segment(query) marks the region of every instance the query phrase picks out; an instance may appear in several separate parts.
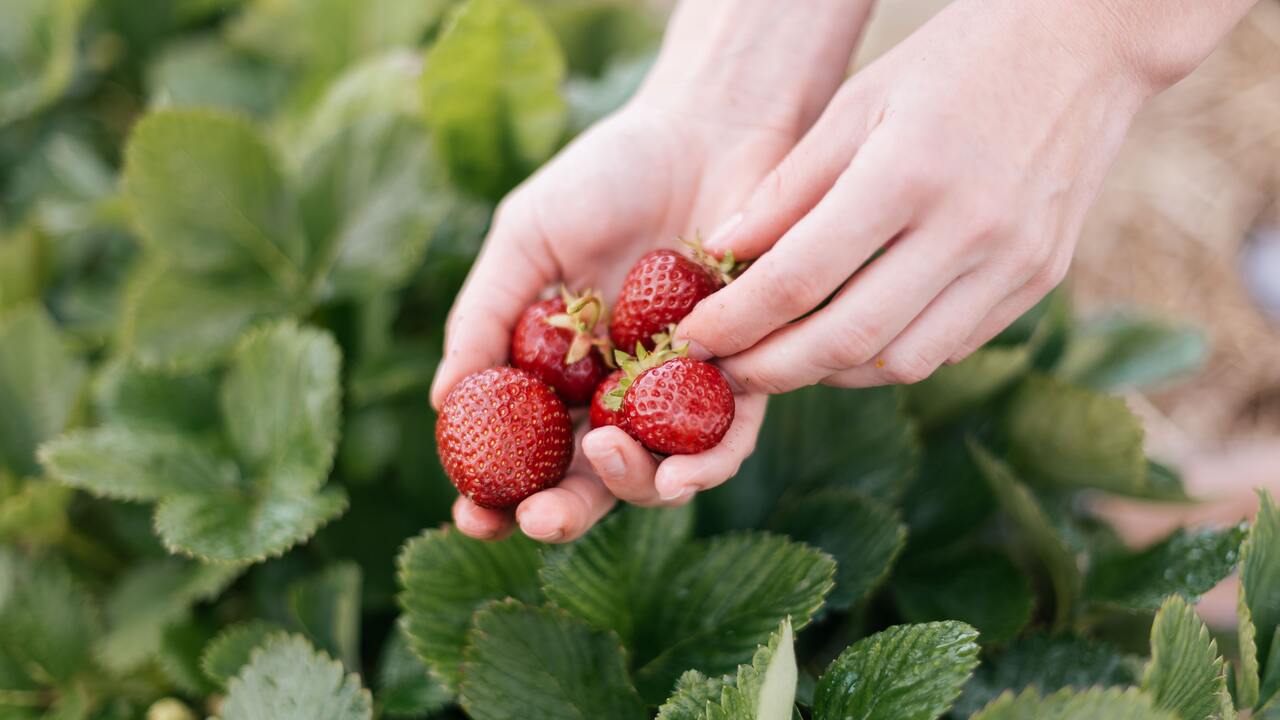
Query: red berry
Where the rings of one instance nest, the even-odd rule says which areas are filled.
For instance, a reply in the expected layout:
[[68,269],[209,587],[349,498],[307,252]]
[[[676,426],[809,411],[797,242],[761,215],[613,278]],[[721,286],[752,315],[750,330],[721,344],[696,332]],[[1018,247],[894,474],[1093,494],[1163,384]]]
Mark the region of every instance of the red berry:
[[586,405],[598,383],[608,371],[602,354],[598,349],[593,330],[602,308],[597,296],[591,294],[575,297],[565,293],[564,297],[551,298],[534,304],[525,310],[517,322],[511,340],[511,361],[514,366],[529,371],[554,388],[569,406]]
[[705,265],[690,259],[673,250],[657,250],[643,256],[631,269],[625,279],[614,307],[610,327],[610,334],[615,346],[627,352],[633,352],[638,341],[647,349],[653,349],[652,336],[679,322],[690,313],[696,304],[722,287],[725,282]]
[[625,418],[620,407],[616,410],[609,408],[604,402],[604,396],[615,389],[625,374],[623,370],[616,370],[599,383],[593,396],[590,408],[590,417],[591,427],[596,428],[612,425],[626,430]]
[[500,367],[477,372],[462,380],[446,398],[436,424],[436,438],[439,456],[446,473],[461,493],[483,507],[502,508],[514,506],[530,495],[554,485],[564,477],[572,458],[574,447],[573,426],[566,406],[550,387],[529,372],[511,367]]
[[676,357],[641,373],[633,380],[624,394],[622,408],[626,418],[628,432],[650,450],[661,454],[692,454],[702,452],[718,444],[727,432],[735,413],[735,401],[731,390],[719,370],[710,364],[686,357]]

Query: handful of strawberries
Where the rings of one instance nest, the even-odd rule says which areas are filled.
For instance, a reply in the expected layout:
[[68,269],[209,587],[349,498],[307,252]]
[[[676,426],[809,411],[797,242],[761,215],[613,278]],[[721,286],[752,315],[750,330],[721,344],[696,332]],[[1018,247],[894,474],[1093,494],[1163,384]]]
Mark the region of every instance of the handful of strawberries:
[[[684,348],[672,348],[671,331],[702,300],[732,279],[735,264],[731,255],[719,261],[691,242],[693,259],[670,249],[645,254],[627,274],[615,305],[607,339],[597,331],[606,314],[600,295],[588,290],[577,296],[562,288],[560,296],[533,303],[518,319],[511,340],[511,366],[486,369],[464,378],[446,398],[436,425],[436,439],[443,468],[459,491],[477,504],[489,508],[510,508],[529,496],[558,483],[568,470],[574,451],[573,424],[568,408],[590,404],[591,427],[616,425],[653,452],[664,454],[694,454],[716,446],[725,435],[734,417],[735,401],[726,380],[715,366],[685,356]],[[633,356],[613,347],[635,349]]]

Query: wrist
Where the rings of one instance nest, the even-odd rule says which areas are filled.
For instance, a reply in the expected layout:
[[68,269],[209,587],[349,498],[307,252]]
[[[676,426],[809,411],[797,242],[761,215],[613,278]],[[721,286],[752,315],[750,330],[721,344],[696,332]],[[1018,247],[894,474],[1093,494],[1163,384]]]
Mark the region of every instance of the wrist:
[[761,121],[809,123],[820,113],[843,80],[874,0],[813,0],[800,13],[789,0],[684,0],[673,13],[658,58],[636,97],[638,102],[692,112],[723,106],[733,112],[754,112]]
[[1057,0],[1008,0],[1041,17],[1060,39],[1088,62],[1098,62],[1116,74],[1127,76],[1148,96],[1159,92],[1188,75],[1205,60],[1221,40],[1257,0],[1074,0],[1068,3]]

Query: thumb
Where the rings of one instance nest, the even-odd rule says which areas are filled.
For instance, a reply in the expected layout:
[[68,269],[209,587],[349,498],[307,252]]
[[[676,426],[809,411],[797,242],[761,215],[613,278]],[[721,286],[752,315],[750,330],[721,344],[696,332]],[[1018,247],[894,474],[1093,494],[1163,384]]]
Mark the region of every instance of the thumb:
[[431,403],[438,410],[454,386],[470,373],[507,363],[510,337],[519,316],[544,288],[554,282],[557,274],[544,237],[536,230],[537,224],[531,221],[528,200],[514,199],[503,203],[496,215],[488,238],[451,310],[445,332],[444,353],[432,384]]

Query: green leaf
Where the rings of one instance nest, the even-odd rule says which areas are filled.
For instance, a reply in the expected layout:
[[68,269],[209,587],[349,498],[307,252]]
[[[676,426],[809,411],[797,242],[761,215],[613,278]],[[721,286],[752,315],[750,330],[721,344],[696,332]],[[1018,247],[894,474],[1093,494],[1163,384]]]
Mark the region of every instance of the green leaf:
[[1138,682],[1138,669],[1117,649],[1109,645],[1071,636],[1050,638],[1039,634],[1016,640],[1004,653],[984,663],[966,688],[954,714],[962,718],[971,715],[1003,692],[1019,693],[1031,687],[1043,693],[1051,693],[1064,688],[1083,690],[1092,686],[1128,686]]
[[131,429],[121,426],[105,426],[93,429],[73,431],[40,447],[40,460],[48,474],[64,484],[89,492],[95,496],[127,500],[155,500],[177,494],[204,495],[236,489],[241,482],[241,476],[234,463],[191,439],[179,435]]
[[592,630],[586,623],[561,610],[529,607],[513,600],[488,605],[476,614],[462,671],[461,705],[474,720],[505,720],[516,717],[526,720],[558,720],[569,717],[644,720],[648,715],[627,674],[624,653],[613,632]]
[[1270,699],[1260,694],[1261,679],[1279,671],[1266,665],[1273,654],[1272,644],[1280,641],[1280,538],[1280,510],[1266,491],[1261,494],[1261,506],[1254,524],[1241,548],[1240,563],[1241,590],[1239,604],[1239,622],[1241,666],[1238,676],[1238,701],[1242,707],[1252,708],[1266,702]]
[[33,690],[53,684],[67,684],[89,661],[90,647],[97,634],[98,625],[91,598],[61,565],[47,560],[27,561],[0,547],[0,690]]
[[1016,392],[1004,419],[1010,446],[1010,461],[1030,480],[1070,489],[1095,488],[1125,493],[1136,493],[1146,486],[1147,464],[1143,446],[1143,426],[1121,399],[1110,397],[1045,376],[1032,376]]
[[224,359],[244,331],[256,321],[283,315],[289,310],[289,302],[266,279],[250,274],[213,278],[177,271],[160,262],[151,262],[134,276],[126,291],[124,314],[119,330],[122,348],[144,365],[184,369],[203,369]]
[[440,712],[451,703],[453,697],[438,680],[431,676],[427,668],[413,652],[402,624],[398,624],[387,640],[379,665],[378,683],[375,699],[385,716],[400,718],[418,718]]
[[0,472],[0,543],[20,544],[30,546],[37,546],[55,543],[64,538],[68,527],[67,509],[73,495],[71,490],[48,480],[32,479],[20,484],[10,492],[3,489],[3,474]]
[[313,273],[328,273],[326,297],[365,297],[399,288],[420,265],[433,232],[451,205],[451,196],[430,145],[430,137],[423,126],[413,119],[391,115],[369,117],[339,132],[309,155],[303,167],[300,200],[301,219],[318,255]]
[[427,56],[421,83],[426,116],[434,131],[438,151],[457,183],[467,190],[496,200],[554,152],[565,131],[568,109],[559,89],[566,72],[564,56],[542,18],[520,0],[469,0],[460,6]]
[[1004,695],[972,718],[974,720],[1100,720],[1176,720],[1174,716],[1154,708],[1149,698],[1136,690],[1102,689],[1095,688],[1078,694],[1066,690],[1042,699],[1034,690],[1029,690],[1016,697],[1011,694]]
[[361,568],[354,563],[335,563],[316,575],[297,582],[289,587],[287,601],[296,623],[319,648],[337,657],[347,668],[358,670],[360,666]]
[[157,665],[164,678],[172,687],[188,696],[204,697],[219,689],[205,675],[200,666],[200,657],[205,646],[213,639],[215,632],[211,625],[197,618],[171,626],[164,631]]
[[115,361],[101,370],[94,384],[95,407],[101,423],[143,430],[176,432],[180,434],[197,434],[212,431],[219,422],[215,384],[208,374],[171,374],[124,361]]
[[298,119],[299,127],[283,139],[295,167],[300,167],[304,159],[345,130],[373,117],[394,116],[417,118],[421,116],[420,99],[416,93],[404,91],[406,87],[416,87],[423,65],[422,53],[415,50],[397,49],[373,57],[349,68],[329,85],[324,94],[303,118]]
[[1174,713],[1182,720],[1229,720],[1235,718],[1235,711],[1226,683],[1224,663],[1207,628],[1187,601],[1176,595],[1167,600],[1156,615],[1151,634],[1151,659],[1143,676],[1142,688],[1153,698],[1156,708]]
[[638,633],[647,630],[638,625],[656,612],[659,605],[671,600],[666,584],[673,569],[672,560],[692,536],[693,524],[692,507],[686,506],[678,509],[645,509],[628,506],[607,519],[578,542],[567,545],[560,551],[548,553],[545,567],[539,572],[543,590],[551,601],[581,618],[596,628],[614,630],[627,648],[634,646]]
[[710,681],[695,671],[682,675],[676,685],[676,691],[659,710],[658,720],[734,720],[740,718],[755,720],[791,720],[793,716],[798,676],[792,629],[789,620],[784,620],[770,638],[769,643],[758,648],[749,664],[739,664],[736,675]]
[[715,675],[732,671],[740,663],[749,661],[758,645],[765,643],[781,620],[789,616],[797,629],[804,627],[821,606],[832,586],[836,562],[823,552],[780,536],[764,533],[728,534],[688,546],[673,560],[677,570],[663,585],[668,598],[679,598],[679,602],[659,602],[652,616],[639,623],[634,648],[637,683],[644,697],[655,704],[665,698],[679,676],[688,668]]
[[205,675],[220,687],[225,687],[231,678],[238,674],[241,668],[248,664],[253,650],[265,644],[267,638],[275,634],[284,634],[282,628],[264,620],[253,620],[227,627],[207,645],[201,655],[200,664]]
[[316,484],[313,478],[289,472],[276,472],[258,478],[252,492],[227,492],[210,495],[179,495],[166,498],[156,506],[155,529],[169,551],[213,562],[257,562],[280,554],[311,537],[323,525],[345,512],[348,497],[340,487],[334,487],[318,491],[307,490]]
[[99,662],[114,672],[125,673],[156,657],[160,651],[165,630],[188,618],[193,606],[198,602],[211,599],[221,593],[240,573],[242,568],[232,565],[203,565],[167,558],[153,563],[138,565],[125,574],[106,599],[105,610],[106,631],[97,644],[96,655]]
[[253,470],[267,472],[284,467],[297,468],[315,478],[313,490],[322,483],[331,466],[339,428],[341,353],[330,335],[326,332],[285,323],[254,331],[246,336],[237,350],[221,392],[221,404],[230,439],[242,462]]
[[434,674],[452,691],[461,680],[461,668],[468,626],[475,610],[486,601],[512,597],[534,604],[541,599],[538,575],[542,562],[538,545],[519,534],[501,542],[485,542],[474,540],[447,528],[427,531],[405,545],[398,562],[403,592],[399,599],[414,652],[425,661]]
[[49,260],[48,242],[44,234],[33,229],[28,228],[9,233],[0,232],[0,311],[39,298],[44,291],[47,279]]
[[78,35],[82,18],[90,3],[86,0],[7,0],[0,8],[0,27],[5,28],[0,40],[0,112],[0,127],[40,109],[61,95],[73,77],[76,66]]
[[844,651],[819,678],[814,699],[815,720],[934,720],[950,709],[960,694],[963,686],[978,665],[977,631],[964,623],[945,622],[892,627],[855,643]]
[[256,53],[305,71],[321,79],[372,53],[415,44],[429,28],[437,23],[449,0],[424,0],[420,2],[403,2],[399,0],[276,0],[254,2],[230,26],[230,35],[237,44]]
[[895,573],[892,580],[892,591],[902,617],[909,622],[921,622],[951,619],[963,621],[977,628],[986,644],[1000,644],[1010,641],[1030,622],[1035,600],[1029,579],[1002,554],[986,551],[977,551],[966,554],[945,554],[930,562],[914,564]]
[[1026,372],[1030,365],[1030,351],[1026,346],[1008,347],[990,346],[979,350],[959,364],[942,366],[925,381],[905,388],[907,408],[925,427],[934,426],[978,405],[1009,386]]
[[727,683],[733,678],[729,676],[710,678],[695,670],[690,670],[681,675],[677,681],[673,693],[659,709],[657,720],[705,720],[709,714],[709,706],[717,706]]
[[25,305],[0,316],[0,409],[0,467],[6,466],[16,475],[30,475],[38,473],[35,454],[38,445],[60,433],[69,422],[76,407],[85,373],[84,364],[70,352],[53,321],[41,306]]
[[1061,536],[1033,493],[1017,479],[1007,466],[978,444],[972,442],[969,449],[1003,510],[1047,570],[1055,592],[1055,626],[1062,627],[1070,620],[1083,588],[1083,580],[1076,557]]
[[837,563],[835,586],[828,599],[828,605],[834,609],[845,609],[865,599],[886,577],[905,544],[907,531],[896,511],[849,489],[833,489],[824,491],[786,496],[770,524],[772,529],[800,541],[808,543],[832,555]]
[[1239,558],[1240,545],[1245,537],[1247,528],[1244,524],[1221,531],[1205,530],[1192,533],[1180,528],[1163,540],[1140,552],[1116,551],[1100,554],[1093,559],[1086,582],[1085,601],[1140,611],[1155,610],[1169,594],[1177,594],[1193,602],[1232,572]]
[[220,713],[221,720],[372,720],[372,701],[369,693],[361,687],[359,676],[353,674],[345,675],[341,664],[314,649],[302,637],[281,635],[270,638],[262,648],[254,652],[250,664],[228,684],[228,692]]
[[700,528],[707,531],[763,527],[787,491],[800,494],[833,488],[854,489],[886,505],[897,505],[918,467],[921,449],[914,422],[904,413],[901,394],[894,388],[851,390],[814,386],[773,398],[755,449],[733,481],[699,498]]
[[911,480],[898,507],[908,526],[908,554],[922,550],[926,552],[952,545],[980,527],[996,511],[997,503],[988,485],[970,453],[967,445],[966,428],[958,427],[932,435],[924,449],[918,473]]
[[284,298],[297,298],[305,286],[304,269],[308,266],[309,250],[300,230],[293,201],[271,150],[251,125],[234,115],[214,111],[175,109],[152,112],[138,122],[128,142],[123,182],[140,233],[152,249],[164,255],[174,269],[195,275],[236,274],[269,278]]
[[153,105],[161,107],[210,107],[241,111],[256,116],[265,116],[273,107],[285,89],[286,78],[279,68],[259,61],[215,38],[198,37],[169,46],[148,69],[147,76],[148,95]]
[[1123,312],[1119,312],[1081,323],[1073,334],[1056,371],[1064,378],[1086,386],[1104,390],[1113,388],[1142,387],[1194,372],[1201,367],[1207,355],[1207,343],[1204,334],[1195,327],[1171,325]]

